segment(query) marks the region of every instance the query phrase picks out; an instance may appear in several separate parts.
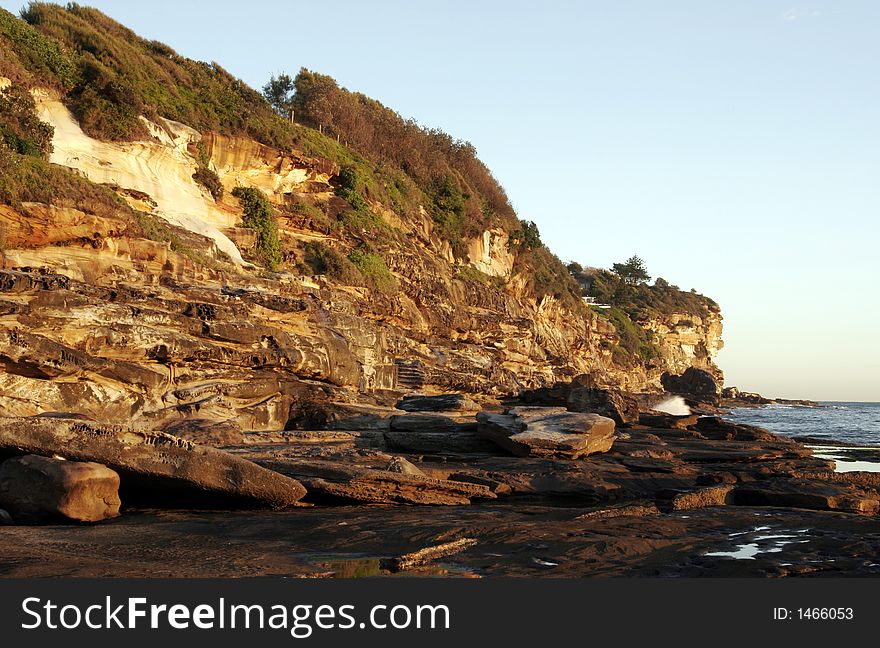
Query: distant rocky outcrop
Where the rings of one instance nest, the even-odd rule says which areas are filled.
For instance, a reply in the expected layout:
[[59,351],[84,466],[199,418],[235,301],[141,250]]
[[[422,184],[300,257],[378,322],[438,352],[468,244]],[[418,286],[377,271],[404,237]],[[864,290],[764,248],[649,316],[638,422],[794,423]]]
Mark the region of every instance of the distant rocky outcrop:
[[755,392],[749,392],[741,390],[734,386],[724,387],[721,393],[721,404],[726,407],[752,407],[771,404],[779,404],[809,407],[822,407],[819,403],[815,401],[804,399],[793,399],[771,398],[765,397]]
[[692,407],[698,407],[702,406],[717,407],[720,399],[721,389],[717,376],[707,370],[691,367],[679,375],[664,373],[661,377],[661,384],[666,391],[683,397],[688,405]]

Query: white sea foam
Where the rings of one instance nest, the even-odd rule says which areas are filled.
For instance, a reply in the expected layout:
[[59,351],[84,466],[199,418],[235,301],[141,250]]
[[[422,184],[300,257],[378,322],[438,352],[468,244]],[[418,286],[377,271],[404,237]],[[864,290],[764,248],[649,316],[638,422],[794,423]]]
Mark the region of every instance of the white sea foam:
[[691,412],[690,408],[681,396],[674,396],[652,407],[654,410],[677,416],[689,415]]

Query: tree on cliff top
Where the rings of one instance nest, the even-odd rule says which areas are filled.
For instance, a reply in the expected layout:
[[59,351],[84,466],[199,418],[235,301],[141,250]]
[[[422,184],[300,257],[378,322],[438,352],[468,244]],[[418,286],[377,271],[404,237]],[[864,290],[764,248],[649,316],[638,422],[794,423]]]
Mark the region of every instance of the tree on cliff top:
[[634,255],[622,263],[615,263],[612,267],[613,272],[619,276],[627,285],[636,285],[647,282],[651,278],[642,259],[636,255]]
[[293,107],[294,83],[293,79],[286,73],[281,73],[277,77],[273,75],[267,83],[262,87],[262,93],[265,98],[272,106],[278,114],[284,117],[288,116],[289,110]]

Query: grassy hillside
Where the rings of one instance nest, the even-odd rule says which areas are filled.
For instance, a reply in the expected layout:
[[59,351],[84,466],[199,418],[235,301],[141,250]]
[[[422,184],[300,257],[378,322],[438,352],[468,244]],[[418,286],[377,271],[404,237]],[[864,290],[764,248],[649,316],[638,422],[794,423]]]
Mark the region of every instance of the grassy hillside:
[[[448,241],[459,259],[466,258],[465,240],[495,226],[513,234],[512,247],[518,252],[516,268],[536,298],[551,294],[580,310],[579,289],[561,262],[542,245],[533,224],[520,222],[500,185],[477,156],[474,147],[439,130],[425,128],[364,95],[341,88],[332,78],[303,69],[296,77],[292,103],[299,123],[295,124],[277,113],[261,94],[213,63],[189,60],[162,43],[146,40],[95,9],[73,4],[30,3],[18,18],[0,9],[0,62],[6,75],[20,88],[44,86],[56,89],[88,135],[105,140],[130,140],[146,134],[138,115],[173,119],[203,131],[245,136],[282,149],[296,148],[308,155],[328,159],[342,167],[340,195],[348,206],[339,213],[315,214],[315,218],[332,228],[342,228],[360,247],[371,250],[377,243],[397,240],[373,214],[372,205],[379,202],[403,215],[415,215],[423,206],[433,218],[437,234]],[[362,272],[382,275],[372,251],[353,260]],[[291,209],[312,209],[309,205],[291,205]]]

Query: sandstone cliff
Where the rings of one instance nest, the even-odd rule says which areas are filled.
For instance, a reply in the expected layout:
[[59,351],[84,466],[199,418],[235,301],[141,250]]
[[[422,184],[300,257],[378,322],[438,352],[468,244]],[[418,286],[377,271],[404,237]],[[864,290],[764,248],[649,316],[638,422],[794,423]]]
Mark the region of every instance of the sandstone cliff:
[[[57,89],[31,85],[37,117],[54,128],[49,161],[72,170],[90,182],[110,188],[128,204],[111,210],[63,199],[10,201],[0,207],[3,240],[0,279],[0,407],[9,414],[30,415],[50,411],[76,411],[104,421],[130,420],[158,428],[189,417],[231,422],[245,430],[281,429],[303,404],[315,399],[370,403],[403,391],[463,391],[495,398],[589,373],[600,383],[637,391],[660,391],[660,375],[696,366],[720,375],[713,359],[721,344],[721,314],[668,314],[643,322],[659,352],[647,362],[619,352],[620,332],[601,312],[555,294],[535,295],[529,249],[512,245],[513,231],[497,222],[455,246],[442,236],[427,204],[410,209],[368,197],[359,221],[341,228],[335,223],[351,208],[340,196],[340,164],[294,147],[277,148],[243,135],[201,129],[157,115],[139,117],[142,135],[128,141],[103,141],[86,134]],[[278,273],[263,269],[256,248],[258,233],[242,226],[242,208],[232,189],[253,186],[275,206],[283,261]],[[389,289],[334,273],[314,274],[316,249],[346,259],[363,249],[387,269]],[[202,166],[215,174],[225,191],[216,197],[192,177]]]

